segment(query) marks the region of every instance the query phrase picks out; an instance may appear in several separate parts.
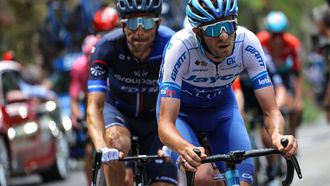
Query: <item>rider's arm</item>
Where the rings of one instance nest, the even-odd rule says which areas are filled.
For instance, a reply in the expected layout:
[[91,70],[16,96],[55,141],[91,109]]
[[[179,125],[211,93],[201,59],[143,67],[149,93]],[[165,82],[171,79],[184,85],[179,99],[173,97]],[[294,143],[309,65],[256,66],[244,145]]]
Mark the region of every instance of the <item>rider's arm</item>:
[[87,121],[89,134],[93,142],[96,149],[99,150],[107,146],[105,141],[104,134],[104,124],[103,113],[103,109],[105,98],[105,93],[101,92],[93,92],[88,94]]
[[70,87],[69,92],[71,99],[71,113],[73,117],[73,119],[77,119],[82,117],[82,115],[80,111],[79,102],[79,95],[82,91],[86,91],[82,89],[82,84],[80,80],[83,72],[80,70],[80,66],[78,64],[82,62],[81,60],[84,60],[83,57],[79,57],[74,63],[74,65],[70,73]]
[[265,126],[268,133],[272,138],[272,139],[284,134],[284,120],[282,115],[278,108],[278,107],[275,101],[275,97],[273,89],[273,87],[271,86],[260,89],[254,91],[259,104],[261,107],[264,113],[265,117]]
[[[189,162],[185,164],[186,168],[191,171],[195,171],[198,169],[194,168],[201,164],[201,159],[196,154],[193,150],[194,146],[184,139],[180,134],[176,128],[175,124],[177,119],[181,104],[180,99],[181,91],[181,87],[183,79],[183,75],[187,72],[189,65],[189,52],[187,48],[188,44],[184,44],[181,39],[173,37],[167,46],[165,50],[163,63],[160,72],[160,96],[160,113],[158,119],[158,130],[160,138],[162,142],[173,150],[180,154],[181,161],[185,161]],[[198,147],[202,153],[201,158],[206,157],[205,152],[202,147]]]
[[[246,38],[247,44],[244,55],[245,63],[246,68],[253,85],[255,94],[259,104],[264,112],[265,118],[265,125],[266,129],[272,140],[273,145],[279,150],[285,152],[288,156],[292,155],[296,153],[297,145],[295,138],[291,135],[284,136],[284,130],[285,126],[283,117],[276,103],[275,98],[273,86],[267,71],[265,56],[259,41],[253,33],[249,33]],[[284,149],[280,142],[283,137],[289,138],[289,145]]]
[[192,147],[193,145],[186,141],[179,133],[175,126],[175,122],[179,112],[180,106],[180,101],[179,99],[169,98],[162,98],[161,101],[160,114],[158,124],[158,130],[159,136],[162,142],[167,146],[175,151],[180,153],[181,155],[184,150],[184,149],[188,147]]

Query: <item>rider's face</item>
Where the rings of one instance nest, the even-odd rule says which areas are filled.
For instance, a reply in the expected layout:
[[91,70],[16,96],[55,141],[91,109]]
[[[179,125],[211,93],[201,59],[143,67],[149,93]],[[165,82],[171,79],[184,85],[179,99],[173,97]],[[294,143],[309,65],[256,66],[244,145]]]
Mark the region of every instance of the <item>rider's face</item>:
[[134,52],[144,51],[149,48],[151,48],[154,42],[156,35],[157,28],[160,24],[160,20],[152,19],[157,17],[153,14],[139,13],[141,14],[135,14],[129,15],[123,22],[122,20],[122,25],[125,33],[128,44],[130,48]]
[[[211,37],[201,28],[198,29],[199,35],[203,34],[203,36],[205,43],[212,54],[216,56],[220,59],[222,60],[227,57],[231,55],[234,45],[236,29],[237,20],[230,16],[220,20],[217,20],[217,22],[206,25],[203,25],[204,28],[208,26],[209,25],[214,25],[214,24],[222,22],[222,24],[220,28],[220,32],[218,35],[217,33]],[[210,32],[213,33],[215,32]]]

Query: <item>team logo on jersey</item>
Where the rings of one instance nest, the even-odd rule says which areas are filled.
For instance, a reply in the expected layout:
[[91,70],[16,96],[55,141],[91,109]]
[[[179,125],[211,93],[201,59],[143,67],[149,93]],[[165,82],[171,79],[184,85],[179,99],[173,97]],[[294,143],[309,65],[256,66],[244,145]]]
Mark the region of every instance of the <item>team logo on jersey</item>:
[[195,64],[199,66],[199,65],[203,66],[207,66],[207,62],[203,61],[199,61],[197,60],[196,59]]
[[142,77],[140,76],[145,77],[148,75],[148,72],[144,70],[141,71],[143,72],[139,71],[134,71],[134,75],[138,77]]
[[235,58],[233,57],[229,57],[228,59],[227,57],[226,63],[227,65],[231,65],[236,64]]
[[165,89],[161,89],[161,95],[167,97],[176,97],[177,93],[176,90],[169,90],[167,86]]
[[105,72],[101,67],[100,65],[96,65],[92,67],[91,68],[91,73],[92,75],[97,77],[98,76],[104,75],[105,73]]
[[265,64],[263,59],[259,51],[252,46],[250,45],[248,45],[245,49],[246,51],[254,55],[256,59],[259,63],[260,66],[265,67]]
[[130,56],[127,56],[123,54],[119,54],[119,59],[122,60],[131,60]]
[[184,52],[178,59],[176,62],[176,64],[174,66],[173,71],[171,75],[172,80],[175,81],[177,74],[179,70],[179,69],[186,58],[186,52]]

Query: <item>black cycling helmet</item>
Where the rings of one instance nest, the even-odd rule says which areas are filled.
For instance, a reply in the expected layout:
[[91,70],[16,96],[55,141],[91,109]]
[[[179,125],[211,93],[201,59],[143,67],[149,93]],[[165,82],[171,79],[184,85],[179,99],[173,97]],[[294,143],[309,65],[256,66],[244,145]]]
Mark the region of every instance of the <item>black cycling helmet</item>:
[[143,12],[150,13],[155,13],[158,15],[160,15],[162,7],[162,1],[164,0],[116,0],[116,2],[117,8],[122,17],[128,14],[135,13],[145,13]]

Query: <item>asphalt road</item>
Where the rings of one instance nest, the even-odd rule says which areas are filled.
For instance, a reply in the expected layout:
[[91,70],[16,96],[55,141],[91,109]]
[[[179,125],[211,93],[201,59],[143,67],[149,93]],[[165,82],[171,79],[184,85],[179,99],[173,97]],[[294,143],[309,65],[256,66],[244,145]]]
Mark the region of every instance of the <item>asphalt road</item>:
[[[299,145],[298,160],[300,164],[303,176],[303,180],[299,180],[296,174],[292,186],[330,186],[330,125],[328,125],[323,117],[319,121],[311,124],[305,124],[300,127],[298,131],[298,143]],[[43,183],[38,175],[32,175],[24,177],[20,177],[12,178],[10,182],[10,186],[79,186],[88,186],[83,172],[81,163],[78,163],[73,169],[70,173],[70,175],[67,180],[59,182]]]

